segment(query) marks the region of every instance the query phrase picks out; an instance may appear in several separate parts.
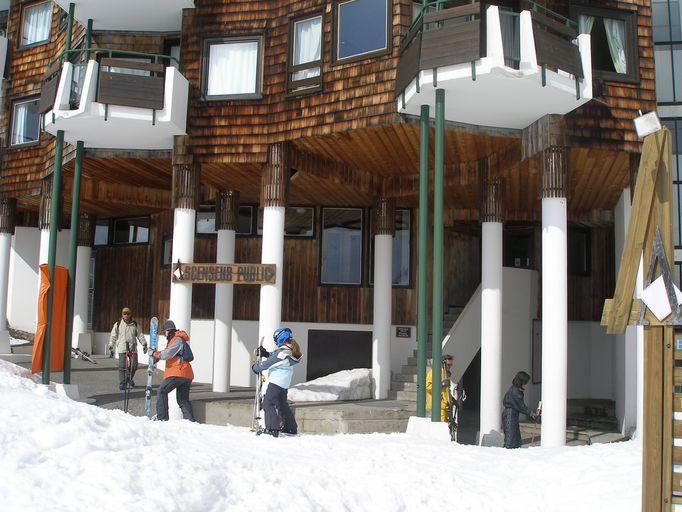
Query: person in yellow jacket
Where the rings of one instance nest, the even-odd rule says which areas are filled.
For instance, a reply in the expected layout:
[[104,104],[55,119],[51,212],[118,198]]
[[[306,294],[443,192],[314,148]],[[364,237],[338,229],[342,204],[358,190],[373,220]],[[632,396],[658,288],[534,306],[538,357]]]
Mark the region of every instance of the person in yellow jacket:
[[[445,369],[441,368],[441,399],[440,403],[441,409],[440,421],[444,422],[447,421],[447,415],[448,393],[450,393],[450,384],[451,372],[450,370],[454,361],[452,355],[445,354],[442,358],[443,365],[445,366]],[[432,407],[432,384],[433,380],[432,369],[429,369],[426,376],[426,407],[429,412]]]

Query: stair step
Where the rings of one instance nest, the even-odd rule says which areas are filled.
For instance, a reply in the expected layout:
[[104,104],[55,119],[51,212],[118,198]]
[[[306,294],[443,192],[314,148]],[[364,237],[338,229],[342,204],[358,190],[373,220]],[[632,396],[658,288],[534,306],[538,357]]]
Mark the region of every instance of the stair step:
[[411,365],[407,364],[409,365],[403,365],[401,369],[401,373],[404,374],[417,374],[417,366],[415,365]]
[[416,382],[403,382],[394,380],[391,385],[391,391],[415,391],[416,393],[417,387]]
[[[417,355],[413,355],[415,356],[408,357],[407,361],[407,365],[417,365]],[[431,361],[433,360],[429,357],[427,357],[427,366],[431,366]]]
[[398,374],[394,376],[394,380],[398,382],[409,382],[416,383],[417,381],[417,375],[415,374],[411,374],[407,375],[403,374]]
[[389,399],[395,400],[406,401],[412,401],[416,402],[417,398],[417,391],[389,391]]

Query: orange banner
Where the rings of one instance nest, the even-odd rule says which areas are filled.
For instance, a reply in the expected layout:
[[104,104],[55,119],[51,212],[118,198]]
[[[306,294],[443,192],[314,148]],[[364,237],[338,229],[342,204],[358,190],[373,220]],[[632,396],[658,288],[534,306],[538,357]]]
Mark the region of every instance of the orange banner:
[[[50,364],[50,372],[63,371],[64,355],[68,277],[68,269],[56,265],[52,313]],[[45,336],[47,329],[47,304],[50,285],[48,265],[44,264],[40,266],[40,285],[38,301],[38,319],[32,357],[32,372],[37,373],[43,371],[43,348]]]

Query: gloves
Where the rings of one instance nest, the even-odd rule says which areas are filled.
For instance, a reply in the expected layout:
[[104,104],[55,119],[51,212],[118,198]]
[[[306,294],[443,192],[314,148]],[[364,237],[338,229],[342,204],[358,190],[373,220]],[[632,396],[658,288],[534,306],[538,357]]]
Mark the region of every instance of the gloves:
[[143,353],[146,354],[148,353],[148,347],[149,346],[145,345],[143,347]]
[[114,358],[115,353],[114,351],[114,347],[110,346],[108,348],[109,358]]
[[265,358],[269,357],[270,353],[262,346],[258,346],[256,350],[256,355],[259,357],[265,357]]
[[252,370],[254,374],[258,374],[260,372],[256,371],[255,366],[257,365],[253,364],[251,367],[251,371]]
[[449,379],[445,379],[441,381],[441,386],[442,388],[449,387],[450,383]]

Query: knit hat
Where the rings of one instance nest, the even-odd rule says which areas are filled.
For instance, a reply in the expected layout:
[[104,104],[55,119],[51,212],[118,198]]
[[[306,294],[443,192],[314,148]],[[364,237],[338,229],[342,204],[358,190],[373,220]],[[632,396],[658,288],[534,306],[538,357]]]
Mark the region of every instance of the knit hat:
[[176,326],[172,320],[168,320],[163,324],[162,329],[162,331],[166,331],[173,330],[173,331],[177,330]]
[[132,313],[130,308],[128,307],[123,307],[122,310],[121,314],[130,313],[130,314]]

